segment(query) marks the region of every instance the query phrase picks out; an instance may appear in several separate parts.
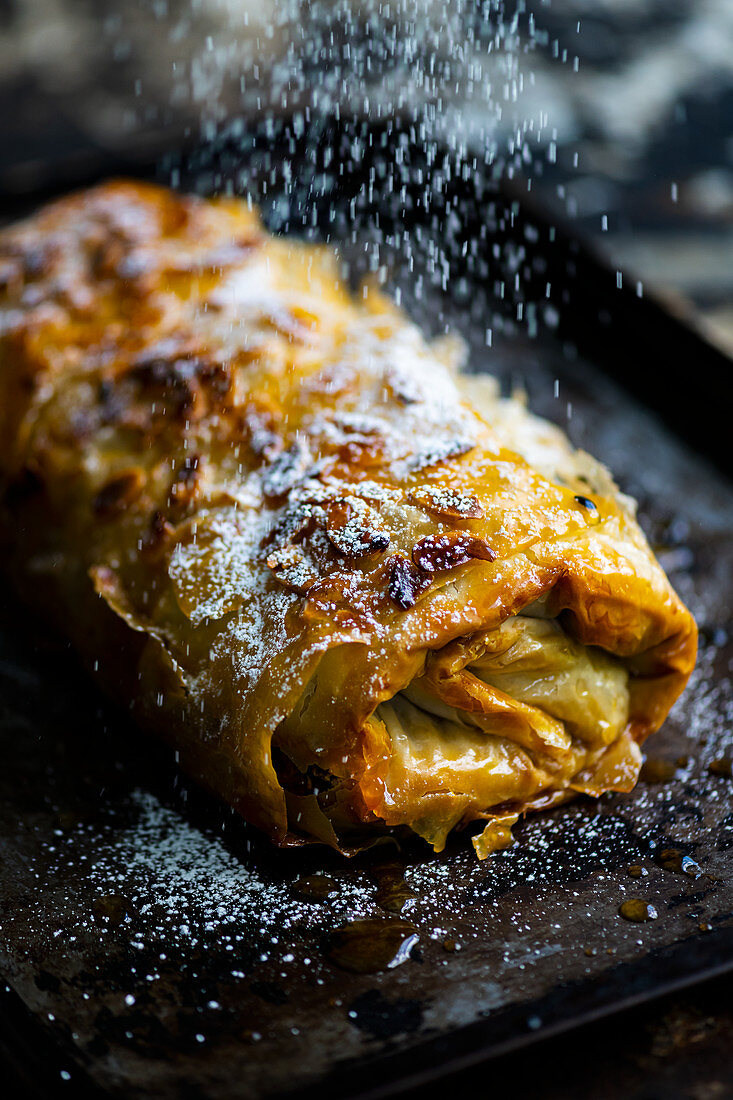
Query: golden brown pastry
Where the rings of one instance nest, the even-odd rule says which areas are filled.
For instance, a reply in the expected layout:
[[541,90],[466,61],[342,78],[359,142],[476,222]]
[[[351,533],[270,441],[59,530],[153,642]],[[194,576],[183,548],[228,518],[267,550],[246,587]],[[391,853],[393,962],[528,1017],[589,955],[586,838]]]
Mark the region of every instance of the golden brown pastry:
[[178,750],[183,767],[281,845],[316,839],[348,851],[387,831],[413,830],[440,851],[450,830],[480,819],[487,825],[473,841],[480,855],[510,842],[510,826],[521,812],[558,803],[578,792],[627,791],[635,784],[641,741],[660,726],[691,672],[696,653],[696,626],[656,562],[635,520],[632,502],[619,493],[605,469],[516,402],[499,399],[493,382],[460,375],[455,341],[428,343],[400,311],[372,289],[350,297],[329,251],[268,236],[244,201],[188,198],[157,187],[114,182],[56,203],[0,236],[0,456],[3,556],[21,594],[54,618],[119,699]]

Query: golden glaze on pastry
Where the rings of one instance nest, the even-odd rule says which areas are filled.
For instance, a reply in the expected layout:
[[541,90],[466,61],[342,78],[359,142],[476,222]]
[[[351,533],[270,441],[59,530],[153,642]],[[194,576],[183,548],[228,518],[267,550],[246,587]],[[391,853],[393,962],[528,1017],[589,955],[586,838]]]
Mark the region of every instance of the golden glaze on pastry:
[[492,380],[460,376],[456,341],[429,342],[377,291],[350,297],[329,251],[268,236],[244,201],[185,198],[158,187],[115,182],[55,203],[0,236],[0,458],[3,553],[19,591],[58,622],[116,695],[178,750],[183,767],[281,845],[315,839],[349,850],[386,829],[412,829],[440,851],[451,828],[479,819],[488,823],[474,842],[480,855],[508,843],[516,815],[585,792],[631,789],[637,778],[642,740],[659,727],[690,674],[696,651],[695,623],[663,575],[634,519],[633,508],[600,465],[570,447],[561,432],[498,396]]

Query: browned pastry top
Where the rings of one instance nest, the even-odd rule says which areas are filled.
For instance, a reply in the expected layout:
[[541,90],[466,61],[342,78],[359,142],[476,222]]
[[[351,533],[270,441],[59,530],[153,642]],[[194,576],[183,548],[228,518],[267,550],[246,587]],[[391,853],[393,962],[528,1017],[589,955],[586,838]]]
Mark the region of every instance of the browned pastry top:
[[[63,200],[0,236],[0,470],[5,488],[2,532],[16,584],[60,621],[90,662],[100,661],[117,693],[130,700],[142,723],[160,730],[179,749],[184,766],[282,844],[305,834],[336,843],[350,831],[378,824],[409,825],[440,847],[450,826],[480,817],[495,819],[584,790],[629,788],[638,770],[638,743],[658,727],[689,676],[695,657],[696,627],[652,555],[629,506],[603,470],[519,407],[462,378],[455,368],[456,342],[428,343],[403,314],[372,288],[351,297],[328,250],[271,237],[242,200],[202,200],[155,187],[119,181]],[[576,660],[582,647],[602,647],[628,679],[628,712],[621,728],[581,737],[574,725],[488,681],[519,639],[528,607],[537,653],[557,644],[558,623]],[[404,690],[422,714],[479,715],[468,743],[442,725],[445,745],[419,750],[410,731],[410,763],[397,765],[394,714],[379,708]]]

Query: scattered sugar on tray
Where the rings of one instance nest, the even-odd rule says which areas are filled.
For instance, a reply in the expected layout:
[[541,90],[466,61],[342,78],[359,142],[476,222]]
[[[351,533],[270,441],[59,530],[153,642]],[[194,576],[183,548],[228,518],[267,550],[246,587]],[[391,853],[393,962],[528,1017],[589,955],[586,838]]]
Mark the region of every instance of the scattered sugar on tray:
[[[319,924],[311,906],[303,907],[294,902],[286,883],[270,884],[234,857],[221,841],[206,836],[148,795],[139,794],[134,797],[139,819],[130,829],[116,835],[110,848],[101,843],[102,853],[91,872],[96,889],[113,892],[122,891],[132,898],[138,911],[155,915],[158,922],[141,935],[142,941],[154,934],[189,943],[205,932],[225,926],[227,937],[239,921],[243,929],[251,924],[254,915],[261,930],[270,929],[274,933]],[[463,851],[451,857],[451,865],[433,859],[407,869],[406,879],[422,895],[414,911],[416,919],[434,908],[465,915],[468,889],[472,904],[491,904],[491,892],[484,889],[498,875],[505,879],[507,872],[516,886],[532,881],[536,891],[554,889],[554,871],[546,862],[556,848],[558,822],[538,818],[526,823],[520,848],[492,859],[489,864],[478,864]],[[569,827],[582,854],[603,858],[597,844],[603,836],[615,851],[624,823],[600,813],[589,818],[576,813]],[[373,913],[372,890],[351,881],[347,886],[342,882],[327,917],[329,923],[339,916],[364,916]],[[601,873],[597,877],[599,883],[606,877]]]
[[[90,890],[96,895],[125,895],[140,948],[150,947],[155,942],[165,943],[166,952],[207,940],[211,933],[220,934],[222,942],[235,944],[255,930],[259,936],[267,934],[271,948],[283,945],[275,954],[281,963],[293,963],[299,950],[297,934],[305,929],[330,929],[341,920],[380,914],[373,900],[373,886],[366,881],[343,880],[327,906],[316,906],[294,899],[288,880],[268,878],[230,852],[222,840],[203,833],[149,793],[138,791],[131,797],[136,819],[128,828],[104,830],[96,839],[98,853],[88,871]],[[77,915],[81,926],[86,921],[83,914]],[[68,844],[73,850],[75,837],[71,835]]]

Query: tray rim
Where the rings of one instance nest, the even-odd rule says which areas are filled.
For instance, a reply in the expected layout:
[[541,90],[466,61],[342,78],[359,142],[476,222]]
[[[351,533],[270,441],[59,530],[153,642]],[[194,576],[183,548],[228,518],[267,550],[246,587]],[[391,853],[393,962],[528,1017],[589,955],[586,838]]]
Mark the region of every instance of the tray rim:
[[[733,924],[727,924],[706,933],[696,933],[597,976],[558,987],[540,1001],[521,1002],[466,1026],[369,1059],[368,1067],[384,1071],[384,1080],[351,1090],[340,1077],[355,1068],[346,1063],[318,1082],[262,1095],[264,1100],[301,1100],[332,1095],[342,1100],[384,1100],[485,1062],[487,1063],[606,1019],[733,972]],[[66,1045],[26,1003],[0,969],[0,980],[7,988],[0,992],[0,1054],[6,1063],[15,1037],[37,1049],[39,1043],[44,1049],[44,1072],[50,1068],[45,1059],[72,1070],[72,1081],[38,1082],[28,1097],[67,1095],[70,1086],[79,1097],[100,1097],[118,1094],[118,1087],[99,1084],[77,1060],[71,1045]],[[674,314],[653,291],[638,299],[630,289],[622,289],[617,300],[621,312],[631,307],[626,326],[642,315],[667,328],[671,341],[683,337],[685,347],[696,346],[705,361],[696,363],[697,371],[730,372],[733,360],[698,328],[694,309],[687,316]],[[567,221],[551,213],[516,180],[500,184],[499,194],[520,205],[530,219],[553,225],[559,248],[595,274],[596,279],[615,287],[615,274],[598,248]],[[593,1007],[573,1013],[560,1013],[535,1029],[525,1026],[521,1032],[493,1042],[490,1033],[502,1021],[520,1020],[525,1004],[531,1004],[533,1012],[558,993],[583,990],[589,994],[610,984],[611,992]],[[650,986],[619,996],[614,993],[614,981],[620,983],[626,973],[643,976],[642,966],[651,962],[667,968],[679,966],[679,972]],[[95,172],[69,185],[68,179],[57,188],[44,188],[39,196],[33,193],[5,196],[28,207],[99,181],[111,172]],[[428,1060],[421,1069],[406,1069],[390,1075],[393,1063],[402,1060],[420,1061],[438,1042],[445,1043],[465,1035],[470,1046],[458,1055]],[[640,389],[607,369],[586,343],[581,351],[634,401],[649,409],[648,387]],[[661,416],[676,439],[702,457],[714,460],[722,477],[731,480],[730,453],[721,464],[721,454],[700,452],[694,439],[680,432],[678,423]],[[688,956],[697,936],[719,960],[702,966]],[[150,160],[124,167],[142,178],[149,178]],[[12,1018],[22,1008],[23,1021]],[[571,323],[576,310],[568,308]],[[11,1056],[11,1066],[21,1064]],[[26,1075],[18,1079],[26,1086]]]

